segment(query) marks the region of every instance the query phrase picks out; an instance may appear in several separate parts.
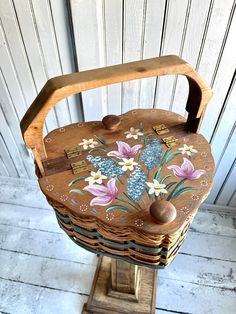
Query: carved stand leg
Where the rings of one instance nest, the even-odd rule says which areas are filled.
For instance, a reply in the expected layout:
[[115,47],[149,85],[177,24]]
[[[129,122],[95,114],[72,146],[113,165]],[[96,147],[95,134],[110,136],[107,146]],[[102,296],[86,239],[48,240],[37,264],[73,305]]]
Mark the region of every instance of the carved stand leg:
[[129,263],[104,256],[99,258],[98,264],[90,294],[87,304],[84,305],[83,314],[92,313],[96,314],[97,313],[116,314],[114,313],[150,314],[155,313],[156,285],[157,285],[157,271],[155,270],[140,267]]

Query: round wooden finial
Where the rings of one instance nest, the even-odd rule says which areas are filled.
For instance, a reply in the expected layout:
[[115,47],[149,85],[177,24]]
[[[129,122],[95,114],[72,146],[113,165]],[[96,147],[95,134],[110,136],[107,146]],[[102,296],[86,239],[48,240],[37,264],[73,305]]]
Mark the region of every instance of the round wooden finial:
[[115,129],[119,126],[121,121],[121,117],[120,116],[112,115],[109,115],[105,116],[102,120],[102,122],[106,129],[110,130],[114,130]]
[[172,222],[176,217],[177,213],[175,206],[170,202],[165,200],[159,200],[161,201],[156,201],[151,204],[150,209],[150,214],[155,221],[156,222],[160,224],[164,224]]

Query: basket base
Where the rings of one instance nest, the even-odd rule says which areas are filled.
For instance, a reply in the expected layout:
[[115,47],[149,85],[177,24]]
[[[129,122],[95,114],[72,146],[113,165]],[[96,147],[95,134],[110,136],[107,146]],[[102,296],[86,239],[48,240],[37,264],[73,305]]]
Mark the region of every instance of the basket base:
[[100,313],[113,314],[154,314],[155,312],[157,278],[157,271],[152,269],[139,267],[122,261],[118,261],[108,257],[104,256],[99,258],[97,269],[94,278],[93,283],[88,301],[83,308],[82,314],[96,314]]

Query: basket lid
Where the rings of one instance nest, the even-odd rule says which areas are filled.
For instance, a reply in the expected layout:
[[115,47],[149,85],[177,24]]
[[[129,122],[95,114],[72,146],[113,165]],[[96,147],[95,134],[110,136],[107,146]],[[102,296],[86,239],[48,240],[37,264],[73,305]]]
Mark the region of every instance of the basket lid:
[[[214,163],[209,144],[202,135],[188,132],[185,127],[186,120],[178,114],[159,109],[136,109],[113,119],[111,124],[98,121],[72,124],[55,130],[49,133],[44,140],[47,155],[47,159],[43,161],[45,176],[39,179],[40,186],[43,192],[55,208],[59,206],[66,208],[64,212],[65,216],[69,215],[72,220],[78,218],[86,224],[99,228],[110,230],[114,233],[125,232],[129,229],[138,236],[142,234],[171,235],[181,229],[192,218],[199,206],[207,196],[210,190],[213,180]],[[158,200],[166,200],[171,202],[177,210],[168,223],[161,223],[154,219],[149,210],[151,205]]]

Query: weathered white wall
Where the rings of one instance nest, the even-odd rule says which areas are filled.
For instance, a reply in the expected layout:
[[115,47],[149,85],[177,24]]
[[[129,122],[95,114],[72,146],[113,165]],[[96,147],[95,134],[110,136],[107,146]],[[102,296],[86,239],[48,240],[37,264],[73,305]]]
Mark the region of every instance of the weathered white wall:
[[[176,54],[181,56],[194,66],[207,83],[211,85],[214,91],[214,96],[206,112],[201,130],[211,144],[215,158],[216,168],[215,184],[207,202],[222,205],[236,207],[236,167],[235,163],[236,149],[236,103],[235,71],[236,65],[236,46],[235,42],[236,26],[235,1],[230,0],[87,0],[0,0],[0,7],[0,170],[0,176],[24,177],[35,178],[32,162],[22,140],[19,125],[19,121],[48,78],[62,74],[168,54]],[[45,132],[81,119],[89,120],[100,119],[108,113],[120,114],[134,107],[155,107],[168,109],[183,114],[188,90],[185,77],[172,77],[153,78],[119,84],[86,92],[63,101],[49,114],[45,128]]]

